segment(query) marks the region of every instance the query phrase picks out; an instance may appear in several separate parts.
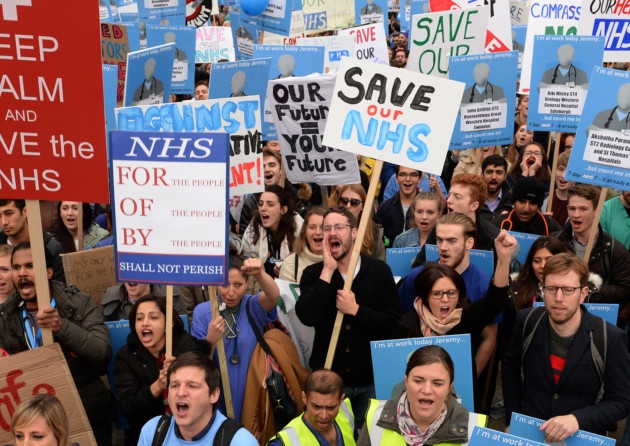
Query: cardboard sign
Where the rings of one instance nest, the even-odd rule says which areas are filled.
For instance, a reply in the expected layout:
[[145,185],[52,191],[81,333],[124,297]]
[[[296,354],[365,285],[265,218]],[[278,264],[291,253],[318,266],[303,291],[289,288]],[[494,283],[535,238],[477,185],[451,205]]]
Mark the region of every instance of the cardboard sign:
[[[516,436],[536,441],[541,443],[545,443],[545,433],[539,429],[545,421],[540,419],[513,412],[511,418],[510,429],[510,433]],[[605,446],[615,446],[616,442],[615,438],[610,438],[581,430],[580,429],[561,443],[567,446],[590,446],[594,445]]]
[[423,14],[412,16],[411,25],[410,48],[407,69],[412,71],[435,76],[446,77],[448,70],[448,57],[480,53],[484,52],[486,31],[488,27],[489,7],[485,6],[477,8],[458,9],[428,14]]
[[630,33],[628,30],[630,26],[630,4],[627,0],[607,1],[582,0],[581,12],[578,27],[578,34],[601,36],[605,37],[605,43],[604,62],[630,62],[630,51],[628,51],[630,44]]
[[509,434],[506,434],[492,429],[475,426],[469,440],[468,445],[471,446],[507,445],[522,446],[548,446],[548,443],[529,440]]
[[[42,200],[70,200],[84,202],[108,203],[103,98],[100,41],[97,29],[99,23],[98,4],[94,2],[80,2],[70,8],[51,8],[48,2],[16,1],[1,1],[0,6],[0,58],[3,67],[0,74],[0,113],[2,124],[0,132],[0,195],[6,198]],[[90,113],[86,113],[86,92],[89,92]],[[90,185],[86,187],[86,171],[90,176]],[[75,62],[80,54],[80,68]],[[60,27],[61,23],[74,24]]]
[[310,182],[322,185],[353,184],[360,183],[359,167],[354,154],[327,147],[322,144],[322,134],[327,121],[336,75],[319,75],[315,76],[288,78],[268,82],[267,98],[277,132],[287,178],[294,184],[302,182]]
[[116,237],[116,250],[117,280],[123,282],[212,285],[223,284],[225,280],[228,245],[227,199],[228,195],[228,136],[224,133],[169,133],[116,131],[111,133],[110,171],[112,188],[112,211]]
[[472,356],[470,338],[469,334],[459,335],[424,337],[385,341],[370,341],[376,393],[376,399],[387,400],[401,393],[404,388],[404,378],[406,366],[409,356],[417,349],[427,345],[437,345],[444,348],[452,358],[455,368],[454,390],[461,399],[461,404],[470,411],[474,411],[474,403],[472,379],[473,375],[472,368]]
[[215,63],[222,59],[226,59],[230,61],[235,61],[235,53],[233,35],[228,27],[212,26],[197,27],[196,34],[196,40],[195,63]]
[[389,58],[387,48],[386,37],[382,24],[367,24],[351,28],[341,29],[336,33],[340,36],[352,36],[354,39],[356,52],[353,56],[360,60],[369,61],[376,63],[389,66]]
[[54,395],[59,399],[65,410],[69,424],[69,443],[78,443],[82,446],[97,446],[80,398],[69,370],[67,363],[59,345],[55,343],[51,345],[5,357],[0,359],[0,384],[3,395],[3,406],[0,412],[0,444],[13,444],[13,439],[10,433],[10,421],[19,404],[34,394],[49,394]]
[[116,101],[118,104],[122,104],[124,96],[124,87],[126,74],[127,58],[127,54],[131,51],[127,26],[119,24],[115,24],[101,23],[101,48],[103,64],[118,65],[118,87]]
[[148,106],[121,108],[115,110],[118,130],[181,132],[224,132],[230,134],[230,192],[232,196],[257,192],[263,190],[261,119],[259,100],[257,97],[237,97],[229,99],[182,102]]
[[75,286],[81,291],[90,294],[97,302],[99,306],[102,297],[106,289],[116,284],[115,266],[114,259],[114,246],[107,246],[105,247],[97,248],[71,253],[61,255],[67,284]]
[[441,174],[464,88],[463,83],[345,57],[341,62],[329,112],[336,118],[327,121],[323,141],[324,145],[438,175]]
[[630,112],[630,72],[595,67],[590,77],[589,89],[565,176],[567,180],[623,190],[630,190]]

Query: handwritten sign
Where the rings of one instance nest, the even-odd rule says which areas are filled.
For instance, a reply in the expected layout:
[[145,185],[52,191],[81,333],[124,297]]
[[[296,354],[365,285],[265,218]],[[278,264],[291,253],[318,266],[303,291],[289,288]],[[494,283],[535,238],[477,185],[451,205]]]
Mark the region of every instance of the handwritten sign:
[[373,23],[350,28],[337,30],[337,35],[342,36],[353,36],[355,43],[355,50],[354,57],[360,60],[370,61],[378,64],[389,65],[389,58],[387,48],[385,32],[382,24]]
[[216,26],[203,26],[196,29],[196,40],[195,63],[215,63],[222,59],[226,59],[230,61],[235,61],[235,54],[233,36],[229,28]]
[[437,175],[441,174],[464,88],[463,83],[417,73],[345,57],[341,62],[330,109],[335,119],[328,120],[325,128],[323,145],[413,168]]
[[177,284],[224,284],[227,255],[227,208],[228,136],[223,133],[187,133],[125,132],[117,131],[111,133],[110,173],[111,177],[113,222],[116,235],[117,281]]
[[118,86],[116,103],[122,104],[124,93],[124,87],[126,75],[127,58],[127,54],[131,51],[128,31],[126,25],[101,23],[101,51],[104,64],[114,65],[118,65]]
[[61,255],[67,284],[75,286],[80,290],[91,295],[97,302],[100,306],[100,301],[106,289],[116,284],[115,266],[114,259],[114,249],[112,245],[106,247],[98,248],[71,253]]
[[65,410],[69,424],[69,443],[78,443],[82,445],[93,446],[97,444],[95,440],[81,400],[77,391],[68,366],[59,344],[46,346],[9,356],[0,359],[0,391],[3,395],[0,411],[0,444],[13,444],[13,438],[10,432],[10,420],[19,404],[31,396],[37,394],[49,394],[54,395],[59,399]]
[[320,75],[298,78],[287,78],[268,82],[267,96],[280,143],[287,178],[295,184],[302,182],[313,182],[321,185],[354,184],[360,183],[359,167],[354,154],[327,147],[322,144],[322,133],[328,119],[329,107],[337,75]]
[[303,12],[304,16],[305,30],[313,32],[318,31],[333,30],[342,28],[346,28],[355,24],[355,0],[336,0],[334,1],[307,1],[303,2]]

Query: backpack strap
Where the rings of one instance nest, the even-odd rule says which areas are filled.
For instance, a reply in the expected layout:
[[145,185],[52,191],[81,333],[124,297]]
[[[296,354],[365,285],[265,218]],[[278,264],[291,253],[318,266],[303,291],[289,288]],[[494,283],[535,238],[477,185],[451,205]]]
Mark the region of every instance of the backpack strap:
[[235,420],[230,418],[226,418],[221,425],[218,430],[214,437],[213,446],[229,446],[231,442],[237,431],[244,427],[242,424]]
[[599,317],[601,324],[596,326],[595,330],[589,332],[591,340],[590,346],[592,358],[596,368],[600,381],[600,386],[596,401],[596,403],[602,400],[604,393],[604,382],[607,351],[607,328],[606,321],[602,318]]
[[152,441],[151,446],[160,446],[163,444],[169,429],[172,417],[172,413],[167,412],[159,419],[155,433]]
[[269,346],[262,335],[251,313],[249,304],[252,299],[250,299],[245,306],[248,319],[254,333],[258,342],[265,353],[270,356],[273,356],[269,347]]
[[522,336],[521,370],[521,384],[524,384],[524,359],[528,348],[531,343],[532,339],[537,328],[546,312],[545,307],[541,306],[542,307],[536,307],[529,313],[525,319]]

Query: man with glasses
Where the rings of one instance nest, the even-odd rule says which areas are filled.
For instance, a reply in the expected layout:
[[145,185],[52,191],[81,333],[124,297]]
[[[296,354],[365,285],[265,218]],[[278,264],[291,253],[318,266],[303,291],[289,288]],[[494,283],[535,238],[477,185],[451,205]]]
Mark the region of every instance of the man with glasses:
[[314,327],[315,331],[312,354],[308,363],[313,371],[324,367],[336,316],[339,310],[344,316],[331,369],[340,375],[344,383],[343,393],[351,400],[358,429],[362,426],[370,398],[375,398],[374,379],[371,360],[370,341],[391,339],[401,314],[392,272],[387,264],[373,257],[361,255],[359,259],[350,291],[343,290],[358,229],[356,217],[346,208],[335,206],[325,211],[323,223],[324,240],[323,247],[323,261],[306,267],[300,281],[301,295],[295,306],[297,316],[304,325]]
[[381,203],[375,217],[375,221],[383,226],[384,234],[387,239],[392,242],[398,235],[407,230],[414,221],[414,216],[410,206],[418,192],[418,186],[422,173],[418,170],[402,166],[397,166],[396,181],[399,185],[399,189],[398,193]]
[[[550,257],[543,270],[543,290],[545,310],[531,329],[527,331],[529,317],[533,319],[538,309],[525,309],[518,314],[512,339],[502,363],[503,393],[505,401],[506,421],[509,425],[512,411],[545,420],[540,430],[544,431],[546,442],[551,443],[565,440],[579,429],[604,435],[608,426],[624,418],[630,413],[630,357],[627,351],[627,336],[623,331],[589,313],[582,305],[589,292],[588,282],[589,272],[585,262],[571,253],[563,253]],[[600,351],[593,345],[600,338],[604,347],[603,361],[597,359],[594,353]]]

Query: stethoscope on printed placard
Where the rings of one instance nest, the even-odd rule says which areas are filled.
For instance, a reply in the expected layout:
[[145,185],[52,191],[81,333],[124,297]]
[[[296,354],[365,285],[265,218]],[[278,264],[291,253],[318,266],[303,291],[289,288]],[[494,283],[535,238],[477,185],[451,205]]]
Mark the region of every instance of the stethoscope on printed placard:
[[[490,82],[486,82],[486,87],[484,91],[484,93],[485,97],[484,102],[488,104],[491,104],[493,99],[493,87],[491,83]],[[470,98],[468,102],[473,103],[474,98],[476,89],[476,83],[472,88]],[[490,89],[490,96],[488,99],[488,92]]]
[[[568,84],[571,88],[575,87],[575,82],[577,78],[577,72],[575,66],[571,64],[568,70],[569,83]],[[556,79],[558,75],[558,70],[560,65],[559,64],[555,67],[553,76],[550,84],[554,84],[556,83]],[[573,82],[571,82],[571,70],[573,70]]]
[[[153,100],[156,96],[157,92],[156,81],[155,77],[152,77],[151,82],[151,87],[149,88],[149,92],[150,94],[148,98]],[[142,86],[139,98],[142,101],[145,90],[146,79],[142,82]]]
[[[39,347],[42,337],[42,329],[40,328],[35,332],[34,328],[31,324],[30,315],[23,306],[22,310],[22,314],[24,325],[25,337],[30,349],[34,349]],[[56,308],[56,302],[54,298],[53,298],[50,305],[52,308]]]
[[[604,123],[604,128],[608,129],[613,119],[614,114],[617,110],[619,106],[615,106],[610,113],[605,124]],[[628,120],[630,117],[630,112],[626,113],[625,122],[625,123],[624,127],[622,131],[624,134],[628,132]]]

